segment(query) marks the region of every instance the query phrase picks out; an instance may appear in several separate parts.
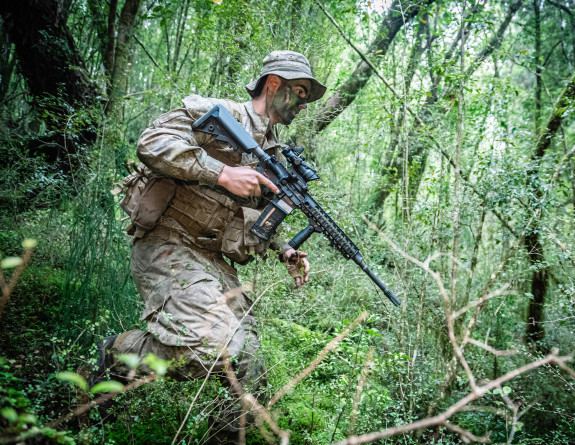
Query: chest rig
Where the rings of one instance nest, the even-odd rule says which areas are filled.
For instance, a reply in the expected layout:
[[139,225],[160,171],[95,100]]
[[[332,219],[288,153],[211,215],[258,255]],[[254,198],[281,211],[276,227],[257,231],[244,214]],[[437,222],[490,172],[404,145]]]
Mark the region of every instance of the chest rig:
[[[239,263],[247,262],[251,255],[259,254],[266,250],[268,245],[248,231],[260,215],[260,209],[264,208],[272,194],[268,190],[268,196],[244,198],[239,197],[218,186],[212,188],[189,181],[182,181],[155,174],[142,164],[129,176],[124,179],[123,188],[126,194],[120,205],[128,214],[132,222],[127,231],[136,239],[148,236],[157,236],[177,241],[214,252],[220,252]],[[255,168],[258,160],[251,155],[237,152],[226,144],[214,140],[202,146],[208,155],[232,167],[247,166]],[[235,118],[252,134],[251,121],[243,106],[234,102],[226,101],[226,106]],[[277,151],[274,134],[254,133],[254,138],[272,155]],[[157,119],[153,125],[163,125]]]

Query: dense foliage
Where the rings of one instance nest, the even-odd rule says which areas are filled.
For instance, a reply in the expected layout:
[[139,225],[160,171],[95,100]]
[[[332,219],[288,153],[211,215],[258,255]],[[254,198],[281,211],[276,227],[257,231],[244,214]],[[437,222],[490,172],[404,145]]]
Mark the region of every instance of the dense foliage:
[[[59,423],[51,423],[75,409],[84,392],[82,378],[95,363],[95,343],[104,336],[140,327],[141,304],[129,273],[130,237],[124,233],[126,221],[110,191],[127,172],[125,163],[135,160],[135,143],[152,118],[177,106],[188,93],[247,101],[244,85],[257,76],[262,58],[275,48],[305,52],[317,77],[329,87],[326,96],[280,133],[282,140],[301,142],[323,178],[310,191],[362,249],[369,265],[402,298],[402,307],[394,308],[363,273],[333,250],[319,234],[305,245],[312,264],[311,282],[298,291],[279,261],[258,259],[239,271],[243,282],[251,285],[267,368],[270,398],[312,362],[325,346],[365,310],[369,315],[307,377],[271,409],[272,417],[295,444],[326,444],[436,416],[479,388],[492,388],[459,407],[447,418],[393,435],[385,443],[455,443],[489,437],[495,443],[571,443],[575,442],[574,373],[552,357],[572,356],[575,325],[575,194],[574,123],[575,6],[564,0],[407,1],[281,0],[266,2],[231,0],[23,0],[0,6],[0,244],[3,292],[0,323],[0,443],[173,443],[207,443],[207,415],[227,393],[216,379],[178,383],[162,378],[119,395],[114,422],[100,423],[97,411]],[[293,235],[306,224],[301,215],[288,219],[285,232]],[[265,443],[265,437],[255,428],[248,431],[246,443]],[[533,368],[490,386],[509,372],[531,364]],[[18,283],[10,290],[10,276],[23,271]]]

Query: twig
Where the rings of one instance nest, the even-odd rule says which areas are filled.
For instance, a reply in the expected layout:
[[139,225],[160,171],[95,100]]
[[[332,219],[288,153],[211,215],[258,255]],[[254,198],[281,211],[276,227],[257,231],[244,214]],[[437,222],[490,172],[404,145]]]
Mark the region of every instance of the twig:
[[505,283],[501,288],[474,301],[470,303],[466,306],[453,313],[450,315],[452,319],[455,319],[466,312],[470,309],[494,297],[502,295],[517,295],[516,291],[505,292],[510,285],[509,283]]
[[490,406],[478,406],[472,405],[464,407],[459,411],[472,412],[485,412],[497,415],[507,420],[511,420],[510,419],[508,412],[502,409]]
[[462,428],[449,422],[445,422],[444,426],[453,431],[459,434],[462,440],[466,443],[491,443],[488,435],[484,437],[478,437],[474,435],[469,431]]
[[367,381],[368,376],[371,369],[374,364],[373,359],[375,352],[375,348],[371,347],[367,355],[362,371],[361,375],[353,402],[350,421],[349,432],[351,434],[353,434],[357,421],[359,410],[359,403],[360,403],[364,385]]
[[395,251],[399,253],[405,258],[418,266],[431,276],[436,282],[443,301],[443,307],[447,323],[448,333],[451,344],[458,358],[468,377],[472,389],[476,389],[475,379],[471,370],[463,354],[463,352],[455,337],[455,333],[453,324],[453,320],[450,316],[450,300],[446,289],[439,273],[432,270],[427,261],[424,263],[408,254],[401,249],[391,240],[376,226],[363,215],[362,216],[363,220],[367,223],[370,228],[378,233]]
[[22,257],[22,261],[15,269],[7,283],[2,271],[2,269],[0,266],[0,285],[2,292],[2,298],[0,302],[0,318],[2,317],[3,311],[10,298],[12,292],[15,286],[19,280],[23,271],[26,267],[31,258],[33,251],[32,247],[27,249],[26,248]]
[[[460,348],[463,350],[470,339],[472,330],[484,305],[485,297],[500,275],[503,271],[505,266],[519,248],[528,230],[532,223],[539,215],[541,211],[541,206],[538,206],[520,234],[516,234],[516,239],[514,244],[506,253],[504,258],[489,277],[487,282],[480,293],[482,302],[476,305],[476,308],[467,325]],[[565,162],[575,153],[575,146],[573,146],[556,165],[554,173],[548,187],[540,201],[542,203],[546,200],[554,185],[557,180]],[[442,388],[445,389],[453,378],[457,369],[457,358],[460,357],[456,354],[453,358]],[[431,408],[437,406],[435,401],[427,412],[431,415]]]
[[315,2],[336,28],[344,39],[353,49],[360,57],[373,71],[382,81],[385,85],[396,97],[401,99],[401,97],[397,91],[393,87],[390,82],[386,79],[361,50],[359,50],[347,36],[343,30],[339,25],[336,20],[332,17],[318,0],[314,0]]
[[497,350],[486,344],[482,342],[480,342],[472,338],[470,338],[467,342],[473,344],[491,353],[496,356],[504,356],[517,354],[520,351],[514,350],[516,349],[508,350]]
[[245,445],[246,443],[246,436],[245,438],[246,432],[246,427],[247,407],[248,403],[244,400],[243,399],[242,406],[242,410],[240,418],[239,435],[238,440],[240,445]]
[[[252,310],[254,306],[258,303],[262,296],[266,294],[269,289],[277,284],[276,282],[266,288],[256,299],[241,319],[226,343],[216,357],[206,375],[200,387],[196,393],[180,425],[176,434],[172,440],[172,444],[176,443],[178,437],[186,423],[191,413],[193,407],[195,403],[202,391],[217,362],[222,358],[222,354],[237,331],[243,323],[246,317]],[[225,299],[231,298],[240,289],[251,289],[243,286],[237,288],[231,289],[224,293]]]
[[487,392],[499,387],[504,383],[522,374],[547,364],[553,363],[560,366],[566,362],[574,360],[571,356],[565,356],[561,357],[557,356],[558,351],[556,349],[553,353],[537,361],[529,363],[508,373],[477,388],[451,406],[441,414],[404,425],[394,427],[360,436],[352,436],[343,441],[339,442],[334,445],[355,445],[372,442],[378,439],[429,427],[439,425],[446,425],[448,419],[474,401],[480,398]]
[[224,364],[226,375],[231,385],[237,396],[243,400],[245,404],[249,405],[253,410],[256,417],[260,417],[260,420],[265,420],[268,424],[274,433],[282,439],[281,443],[289,443],[289,432],[281,429],[273,420],[268,410],[263,407],[252,394],[246,392],[240,384],[233,370],[229,359],[226,353],[224,353]]
[[134,381],[128,385],[127,384],[121,392],[113,392],[105,394],[95,399],[88,404],[77,407],[74,411],[47,424],[46,427],[52,428],[70,419],[81,415],[89,411],[95,407],[112,399],[118,395],[129,391],[135,389],[143,384],[151,382],[158,378],[158,374],[154,373]]
[[571,377],[575,379],[575,370],[574,370],[570,368],[563,362],[560,362],[556,363],[559,367],[568,373]]
[[278,402],[281,398],[292,390],[295,386],[315,369],[328,353],[336,348],[340,341],[344,339],[357,326],[368,317],[368,312],[364,312],[357,318],[340,334],[329,342],[320,353],[299,375],[295,377],[282,388],[280,390],[276,395],[274,395],[266,407],[269,409]]

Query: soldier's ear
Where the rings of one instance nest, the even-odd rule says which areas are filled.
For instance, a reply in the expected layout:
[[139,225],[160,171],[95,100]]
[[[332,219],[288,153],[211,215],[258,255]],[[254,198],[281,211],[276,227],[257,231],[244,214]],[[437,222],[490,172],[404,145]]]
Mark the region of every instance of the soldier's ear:
[[279,76],[275,75],[269,75],[267,82],[268,82],[268,86],[270,87],[273,92],[275,92],[278,90],[281,83]]

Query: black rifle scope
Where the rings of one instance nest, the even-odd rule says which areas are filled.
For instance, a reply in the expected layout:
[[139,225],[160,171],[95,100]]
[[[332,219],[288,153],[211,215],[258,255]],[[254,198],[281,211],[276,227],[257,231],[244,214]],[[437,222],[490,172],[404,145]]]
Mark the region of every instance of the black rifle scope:
[[304,158],[300,156],[305,148],[301,146],[297,146],[292,143],[282,151],[282,153],[290,164],[291,164],[296,172],[306,183],[315,180],[319,179],[317,172],[307,163],[306,163]]

